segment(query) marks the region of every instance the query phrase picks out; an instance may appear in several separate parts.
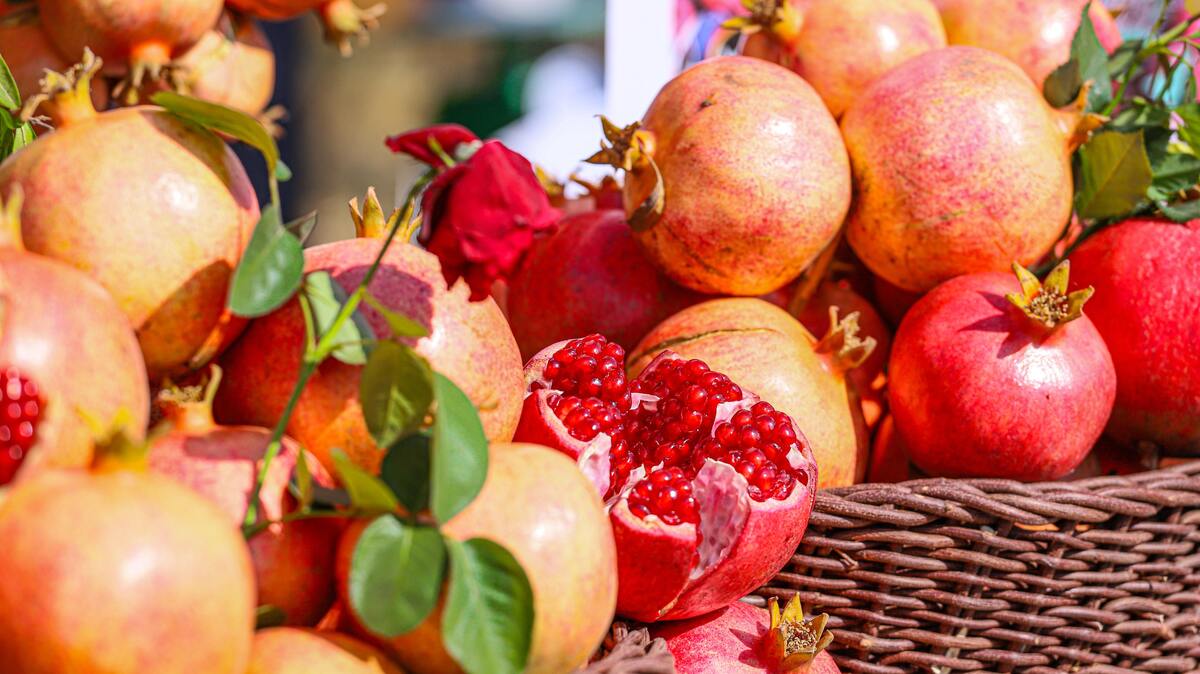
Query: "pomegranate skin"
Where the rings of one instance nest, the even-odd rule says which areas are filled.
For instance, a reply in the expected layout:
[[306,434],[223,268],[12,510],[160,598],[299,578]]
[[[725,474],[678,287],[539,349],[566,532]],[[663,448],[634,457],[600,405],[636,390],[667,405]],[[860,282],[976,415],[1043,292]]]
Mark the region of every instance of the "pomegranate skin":
[[879,276],[873,276],[873,286],[875,305],[887,320],[888,324],[894,327],[898,327],[907,311],[920,299],[921,294],[901,289]]
[[116,3],[99,0],[37,0],[38,9],[48,33],[61,53],[75,61],[88,47],[105,61],[107,72],[120,73],[130,64],[166,65],[177,52],[194,43],[218,21],[223,5],[222,0],[126,0]]
[[347,635],[334,632],[324,632],[286,627],[276,627],[258,631],[255,635],[250,666],[246,674],[313,674],[321,672],[344,674],[403,674],[402,670],[375,648],[364,642]]
[[26,195],[21,215],[24,244],[32,252],[61,260],[87,273],[107,289],[136,330],[151,381],[201,366],[234,339],[245,323],[229,314],[226,305],[229,282],[259,216],[256,196],[239,160],[217,136],[198,130],[161,109],[147,106],[124,109],[67,120],[60,128],[7,159],[0,167],[0,193],[7,194],[18,184]]
[[1194,456],[1200,454],[1200,299],[1195,290],[1200,281],[1200,220],[1183,225],[1151,220],[1131,220],[1104,230],[1083,243],[1070,257],[1073,267],[1072,286],[1092,285],[1097,291],[1086,310],[1108,345],[1117,371],[1117,400],[1107,433],[1127,447],[1146,439],[1173,453]]
[[[414,246],[397,243],[391,246],[370,286],[370,293],[391,309],[422,324],[431,334],[418,340],[406,340],[439,372],[458,384],[477,407],[489,441],[511,440],[522,405],[523,379],[520,354],[504,316],[492,300],[468,303],[468,288],[461,282],[448,291],[436,257]],[[305,337],[304,319],[295,299],[273,313],[256,321],[220,361],[225,375],[214,405],[215,416],[221,423],[272,426],[278,420],[295,385]],[[361,467],[377,472],[383,456],[365,427],[358,396],[361,367],[327,359],[305,388],[286,432],[314,454],[332,472],[331,449],[340,448]],[[317,246],[305,251],[306,272],[327,271],[348,293],[353,291],[377,255],[383,241],[361,237]],[[378,338],[392,334],[383,316],[369,307],[359,309]]]
[[[58,53],[37,18],[32,17],[5,24],[0,22],[0,49],[17,85],[23,102],[42,91],[40,82],[46,71],[62,72],[72,65]],[[107,86],[100,82],[94,82],[91,91],[93,103],[98,109],[104,109],[108,100]],[[52,107],[44,103],[38,106],[37,113],[52,114]],[[7,15],[11,7],[0,3],[0,15]]]
[[773,48],[762,43],[779,39],[764,31],[751,35],[744,49],[744,54],[782,57],[783,61],[814,87],[835,118],[839,118],[859,94],[880,76],[907,60],[925,52],[947,46],[946,34],[936,8],[927,0],[808,0],[794,3],[801,22],[800,30],[792,43]]
[[255,115],[265,110],[274,93],[275,73],[275,56],[267,37],[258,24],[250,19],[230,20],[229,24],[206,32],[196,44],[178,59],[178,64],[184,68],[186,88],[191,95],[207,101],[224,105]]
[[[1039,90],[1048,75],[1070,58],[1070,44],[1079,25],[1082,12],[1090,0],[1008,0],[1004,2],[989,0],[939,0],[939,7],[949,44],[984,48],[1002,55],[1016,63],[1033,81]],[[1101,2],[1092,1],[1087,11],[1102,45],[1111,53],[1122,43],[1122,36],[1114,18]]]
[[[491,446],[487,480],[475,501],[444,525],[442,533],[460,542],[477,537],[488,538],[506,547],[521,564],[532,585],[535,611],[531,650],[525,674],[555,674],[570,671],[586,662],[608,633],[617,596],[615,547],[603,506],[593,488],[568,458],[549,448],[531,444],[515,443]],[[456,674],[462,671],[442,647],[440,629],[441,605],[413,632],[380,643],[406,669],[424,674]],[[367,522],[360,520],[348,527],[338,550],[338,585],[351,624],[360,623],[350,607],[347,585],[354,546]]]
[[[666,206],[656,224],[634,234],[651,261],[682,286],[706,293],[753,296],[771,292],[791,281],[819,254],[841,226],[850,202],[849,162],[835,122],[810,85],[784,67],[749,57],[719,57],[696,64],[664,86],[644,116],[641,126],[654,137],[653,157],[663,176]],[[631,215],[656,184],[652,170],[639,168],[626,175],[625,207]]]
[[79,471],[47,472],[14,488],[0,506],[0,539],[5,542],[5,573],[0,575],[0,652],[4,653],[3,672],[17,674],[111,674],[115,672],[154,672],[158,674],[245,674],[255,620],[254,581],[250,558],[241,537],[215,506],[164,477],[123,471],[95,474]]
[[600,333],[627,349],[635,345],[653,326],[673,313],[701,300],[703,296],[676,285],[647,261],[638,246],[622,212],[617,210],[597,210],[564,219],[554,234],[535,243],[517,272],[508,282],[507,307],[509,321],[523,357],[526,361],[547,345],[580,335]]
[[828,357],[813,350],[817,340],[787,312],[765,301],[749,298],[715,299],[683,310],[655,327],[630,354],[628,369],[631,377],[641,372],[657,354],[668,348],[683,358],[698,358],[793,418],[797,428],[808,438],[819,469],[819,489],[854,484],[865,471],[869,442],[857,401],[848,388],[846,378]]
[[842,128],[853,167],[857,197],[848,221],[847,237],[856,254],[873,272],[906,291],[923,292],[954,276],[975,272],[1007,270],[1014,260],[1028,266],[1050,250],[1071,215],[1073,188],[1068,141],[1051,110],[1026,75],[1003,57],[977,48],[951,47],[928,52],[895,68],[869,88],[843,117]]
[[[757,648],[759,641],[770,628],[770,615],[767,610],[737,600],[725,608],[690,620],[655,625],[651,631],[653,637],[665,639],[668,649],[674,657],[676,671],[680,674],[765,674],[777,671],[772,664],[763,659]],[[809,664],[806,670],[788,670],[794,672],[805,671],[809,674],[840,674],[840,670],[828,651],[821,651]]]
[[1006,301],[1005,293],[1020,293],[1020,285],[1012,274],[984,273],[954,278],[931,291],[909,311],[895,337],[889,367],[889,396],[896,427],[913,463],[929,475],[953,477],[996,477],[1030,481],[1056,479],[1070,472],[1082,461],[1100,435],[1112,409],[1116,391],[1116,374],[1102,338],[1086,315],[1048,332]]
[[135,439],[143,439],[149,415],[149,395],[143,359],[134,334],[110,296],[89,277],[62,263],[13,248],[1,248],[0,259],[0,367],[17,369],[36,384],[47,404],[36,430],[38,439],[15,474],[18,481],[48,467],[83,467],[91,464],[94,432],[76,410],[84,411],[105,425],[113,423],[121,413],[127,415],[126,431]]
[[307,12],[315,10],[330,0],[229,0],[228,4],[238,10],[263,19],[272,20],[286,20]]

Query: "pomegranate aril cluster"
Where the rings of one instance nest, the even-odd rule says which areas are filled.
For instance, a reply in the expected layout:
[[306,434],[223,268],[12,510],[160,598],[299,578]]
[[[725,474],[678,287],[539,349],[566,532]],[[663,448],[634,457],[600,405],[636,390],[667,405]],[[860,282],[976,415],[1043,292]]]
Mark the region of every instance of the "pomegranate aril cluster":
[[627,423],[625,436],[631,445],[642,449],[644,456],[638,457],[647,470],[658,465],[689,467],[693,447],[710,434],[717,408],[721,403],[741,401],[743,395],[742,390],[725,375],[710,370],[706,364],[698,360],[668,360],[660,363],[642,379],[635,380],[633,391],[658,396],[660,400],[654,410],[638,410]]
[[37,439],[37,427],[44,405],[36,384],[12,367],[0,372],[0,486],[10,482]]
[[691,478],[681,469],[676,467],[658,469],[635,485],[628,495],[629,510],[643,519],[652,514],[657,516],[669,525],[699,522],[699,514],[696,500],[692,492]]
[[792,474],[787,456],[790,451],[801,449],[792,421],[788,415],[775,409],[766,401],[755,403],[750,409],[740,410],[728,420],[715,425],[711,436],[702,442],[692,456],[692,468],[697,471],[707,457],[731,465],[747,480],[751,497],[760,502],[769,498],[786,499],[797,477]]
[[550,382],[549,387],[565,394],[586,398],[592,397],[615,403],[619,409],[628,409],[631,404],[629,389],[624,369],[625,350],[618,344],[609,342],[601,335],[596,334],[570,341],[553,355],[543,371],[543,377]]

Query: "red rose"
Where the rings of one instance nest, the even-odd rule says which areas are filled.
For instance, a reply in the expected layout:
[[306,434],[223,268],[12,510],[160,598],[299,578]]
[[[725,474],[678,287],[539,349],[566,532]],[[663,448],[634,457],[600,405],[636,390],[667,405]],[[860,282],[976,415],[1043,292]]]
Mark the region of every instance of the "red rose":
[[478,137],[467,128],[456,124],[441,124],[389,137],[385,142],[393,152],[406,154],[422,162],[439,169],[446,168],[446,163],[432,150],[432,143],[436,142],[445,154],[452,156],[459,145],[479,141]]

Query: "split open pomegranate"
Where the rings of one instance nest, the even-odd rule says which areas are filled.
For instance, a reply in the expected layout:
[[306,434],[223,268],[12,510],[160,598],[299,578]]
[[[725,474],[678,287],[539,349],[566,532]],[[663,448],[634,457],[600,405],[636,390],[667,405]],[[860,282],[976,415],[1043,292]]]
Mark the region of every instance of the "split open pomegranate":
[[618,613],[637,620],[681,619],[716,610],[755,588],[784,566],[804,532],[815,496],[817,468],[808,442],[790,417],[699,360],[685,360],[666,350],[635,379],[626,379],[624,349],[599,334],[547,346],[526,365],[527,396],[516,438],[554,447],[574,458],[605,499],[618,547]]

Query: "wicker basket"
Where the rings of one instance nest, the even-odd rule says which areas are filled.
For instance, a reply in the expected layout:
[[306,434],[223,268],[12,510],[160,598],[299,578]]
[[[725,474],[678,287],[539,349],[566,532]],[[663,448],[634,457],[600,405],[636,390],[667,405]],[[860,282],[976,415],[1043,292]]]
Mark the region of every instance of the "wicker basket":
[[820,493],[804,542],[787,567],[755,595],[758,602],[799,592],[806,608],[829,613],[836,638],[832,651],[843,671],[894,674],[924,670],[940,672],[1188,672],[1200,669],[1200,461],[1173,468],[1129,476],[1034,484],[997,480],[921,480],[898,484],[864,484]]

